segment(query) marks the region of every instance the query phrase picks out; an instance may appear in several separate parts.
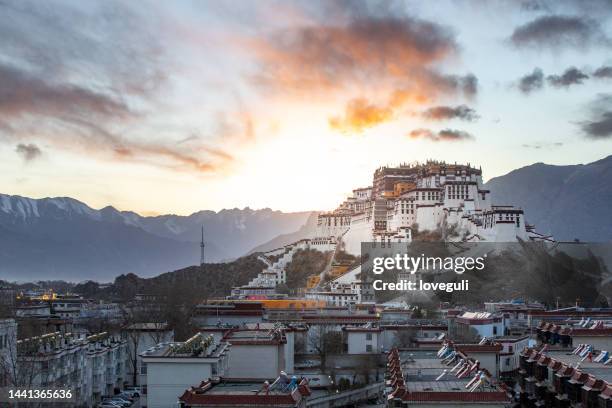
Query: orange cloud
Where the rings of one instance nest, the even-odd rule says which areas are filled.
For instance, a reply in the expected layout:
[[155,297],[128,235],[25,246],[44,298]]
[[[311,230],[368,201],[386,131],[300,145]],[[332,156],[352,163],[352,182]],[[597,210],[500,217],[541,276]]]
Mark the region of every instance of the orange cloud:
[[331,6],[326,15],[317,19],[304,19],[290,26],[256,38],[241,39],[243,47],[255,57],[256,68],[250,77],[253,84],[268,96],[293,97],[310,100],[314,99],[329,100],[361,88],[366,84],[379,95],[384,95],[384,102],[361,95],[349,95],[343,113],[330,116],[327,121],[332,129],[346,133],[358,133],[366,129],[397,118],[402,108],[409,104],[423,105],[441,96],[458,95],[470,98],[477,93],[477,78],[473,75],[453,75],[440,73],[440,65],[460,52],[453,30],[439,24],[388,10],[378,10],[375,15],[365,8],[351,13],[340,13]]
[[393,120],[396,116],[397,110],[406,104],[411,103],[420,104],[425,103],[428,99],[425,95],[418,93],[413,93],[406,90],[396,90],[390,95],[386,104],[379,106],[374,103],[370,102],[365,98],[356,98],[349,101],[346,106],[344,116],[336,116],[329,118],[328,123],[332,129],[345,133],[361,133],[366,129]]
[[457,52],[458,47],[453,34],[449,29],[434,23],[406,16],[401,17],[391,16],[380,17],[362,16],[351,20],[346,23],[324,23],[288,28],[265,38],[260,38],[247,42],[248,50],[254,53],[260,68],[252,77],[257,85],[283,92],[308,92],[337,89],[365,80],[376,83],[390,79],[411,82],[414,68],[422,69]]
[[365,98],[359,98],[351,101],[347,104],[345,115],[344,117],[333,117],[329,119],[329,124],[332,129],[338,130],[344,132],[360,132],[367,128],[389,120],[393,117],[393,109],[389,107],[381,107],[371,104]]

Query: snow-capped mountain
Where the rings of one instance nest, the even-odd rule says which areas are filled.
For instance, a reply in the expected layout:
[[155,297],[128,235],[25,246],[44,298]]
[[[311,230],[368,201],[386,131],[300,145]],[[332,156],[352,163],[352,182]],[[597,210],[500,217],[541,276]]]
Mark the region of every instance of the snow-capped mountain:
[[202,225],[205,229],[206,259],[211,262],[235,258],[245,254],[255,247],[280,235],[294,232],[304,225],[311,212],[285,213],[268,209],[254,210],[248,208],[217,211],[201,211],[187,216],[169,215],[146,217],[127,211],[120,211],[110,206],[96,210],[77,200],[65,197],[37,199],[0,194],[0,279],[48,279],[52,278],[76,280],[92,279],[111,280],[118,274],[132,272],[144,276],[151,276],[167,271],[195,264],[199,261],[199,244]]

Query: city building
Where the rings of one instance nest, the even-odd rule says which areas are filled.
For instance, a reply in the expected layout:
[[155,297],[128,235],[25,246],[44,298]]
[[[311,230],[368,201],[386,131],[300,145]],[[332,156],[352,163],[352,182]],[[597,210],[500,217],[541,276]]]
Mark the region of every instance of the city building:
[[215,341],[212,335],[207,336],[199,333],[184,342],[161,343],[145,351],[141,355],[140,378],[139,382],[142,393],[140,399],[141,408],[165,408],[175,406],[179,397],[188,387],[205,379],[210,379],[225,375],[229,367],[230,344],[224,341]]
[[435,231],[443,226],[451,232],[445,238],[449,240],[475,242],[514,242],[518,240],[552,240],[552,237],[536,233],[533,226],[526,224],[523,210],[513,206],[492,204],[489,190],[484,188],[481,170],[470,165],[456,164],[434,161],[421,164],[405,164],[395,167],[381,167],[374,172],[372,187],[358,189],[332,212],[319,214],[318,226],[315,236],[342,238],[345,249],[351,254],[359,254],[361,242],[410,242],[417,231]]
[[505,320],[503,315],[497,315],[487,312],[465,312],[458,316],[457,316],[455,321],[456,327],[456,335],[462,337],[470,336],[470,332],[477,334],[481,338],[485,337],[488,338],[497,336],[501,336],[505,334]]
[[311,391],[306,380],[299,381],[294,384],[283,384],[270,390],[270,383],[265,384],[260,382],[217,379],[203,381],[197,386],[188,388],[179,398],[181,408],[214,407],[223,407],[244,408],[256,406],[280,408],[306,408],[306,402],[311,395]]
[[231,378],[268,379],[276,378],[281,371],[294,372],[295,333],[290,329],[277,325],[263,325],[259,327],[251,325],[251,328],[229,330],[222,339],[231,345],[231,357],[226,376]]
[[582,350],[578,347],[573,352],[528,348],[521,353],[518,383],[518,393],[521,403],[527,406],[544,406],[568,408],[573,407],[612,407],[612,384],[612,366],[608,365],[607,353],[593,349],[586,349],[584,355]]
[[103,397],[114,394],[123,388],[126,377],[127,357],[127,341],[116,334],[102,333],[89,336],[58,332],[16,341],[17,363],[17,369],[12,382],[17,386],[32,388],[45,388],[69,389],[73,391],[75,405],[92,406],[100,402]]
[[342,329],[346,336],[347,352],[349,354],[365,354],[378,353],[382,352],[382,346],[381,337],[382,329],[379,327],[355,327],[349,326]]
[[459,350],[442,348],[437,355],[430,352],[417,351],[401,352],[394,348],[388,355],[386,378],[387,394],[387,403],[389,407],[505,407],[511,405],[512,399],[504,385],[497,382],[495,378],[485,369],[480,367],[479,362],[472,358],[466,353]]

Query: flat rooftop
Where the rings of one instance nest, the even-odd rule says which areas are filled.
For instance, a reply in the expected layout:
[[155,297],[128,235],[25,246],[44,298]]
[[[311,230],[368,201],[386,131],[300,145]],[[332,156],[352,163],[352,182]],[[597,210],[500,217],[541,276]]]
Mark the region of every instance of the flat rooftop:
[[[418,351],[410,351],[400,352],[401,365],[407,389],[413,392],[421,391],[440,392],[468,392],[465,386],[472,380],[473,376],[469,376],[459,380],[454,374],[448,373],[454,365],[448,366],[444,364],[436,356],[436,351],[416,350]],[[486,387],[480,391],[489,392],[497,392],[497,389],[490,387]],[[436,378],[446,369],[448,374],[436,382]]]
[[[612,365],[606,365],[596,362],[589,362],[587,358],[580,365],[579,370],[584,373],[592,375],[597,378],[608,382],[612,382]],[[557,361],[564,363],[569,366],[575,368],[582,358],[580,356],[572,354],[571,351],[564,351],[550,350],[545,354],[549,357]]]
[[[221,382],[215,385],[205,392],[208,394],[217,395],[253,395],[257,392],[261,390],[263,385],[263,381],[259,382],[252,381],[254,382]],[[274,390],[269,393],[272,394],[287,394]]]
[[[241,381],[237,382],[231,381],[225,382],[221,382],[216,384],[205,392],[206,394],[213,395],[255,395],[259,390],[261,395],[266,394],[262,391],[263,381],[258,382],[254,381],[243,382]],[[320,396],[328,395],[328,391],[324,390],[311,390],[311,395]],[[269,395],[289,395],[289,392],[283,392],[278,389],[269,391]]]

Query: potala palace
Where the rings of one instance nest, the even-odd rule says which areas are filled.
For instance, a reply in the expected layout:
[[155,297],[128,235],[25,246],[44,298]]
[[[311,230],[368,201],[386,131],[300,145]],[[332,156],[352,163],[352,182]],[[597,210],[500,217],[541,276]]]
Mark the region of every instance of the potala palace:
[[[362,242],[407,243],[419,239],[418,235],[433,234],[436,239],[458,242],[510,242],[534,240],[553,241],[552,237],[537,233],[533,226],[526,222],[523,209],[504,203],[492,204],[489,190],[484,188],[481,169],[466,165],[429,161],[423,164],[403,164],[397,167],[380,167],[374,173],[372,186],[354,189],[352,194],[333,211],[319,214],[316,231],[311,237],[261,255],[260,258],[268,267],[247,285],[233,290],[232,296],[237,297],[274,295],[276,285],[286,282],[285,266],[290,262],[296,250],[309,248],[325,252],[342,250],[353,255],[360,256]],[[348,270],[331,263],[320,275],[309,277],[305,298],[339,306],[368,303],[374,301],[371,288],[360,280],[361,266]],[[331,280],[325,284],[325,275],[331,276]]]
[[549,240],[553,238],[536,233],[533,226],[526,223],[523,210],[506,203],[492,204],[489,191],[483,187],[482,170],[469,165],[449,164],[442,162],[430,161],[424,164],[404,164],[397,167],[380,167],[375,171],[372,186],[353,190],[353,195],[349,197],[333,212],[320,214],[318,220],[317,237],[341,237],[346,252],[359,255],[361,242],[383,241],[388,242],[410,242],[413,234],[420,231],[439,231],[444,241],[487,242],[513,242],[517,240]]

